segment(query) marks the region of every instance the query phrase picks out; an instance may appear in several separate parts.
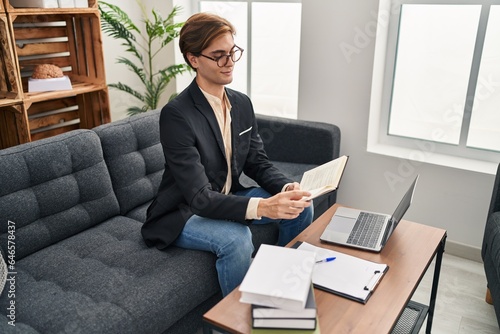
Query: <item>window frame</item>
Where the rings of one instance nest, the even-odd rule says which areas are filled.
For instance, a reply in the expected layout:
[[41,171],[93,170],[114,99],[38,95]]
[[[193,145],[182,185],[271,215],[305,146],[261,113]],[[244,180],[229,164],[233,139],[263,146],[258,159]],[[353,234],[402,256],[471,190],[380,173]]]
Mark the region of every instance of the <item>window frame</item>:
[[[381,0],[379,4],[379,12],[377,18],[377,26],[374,59],[367,148],[369,152],[398,157],[418,162],[427,162],[452,167],[488,173],[493,173],[500,160],[500,152],[466,147],[466,138],[470,122],[472,107],[467,102],[464,113],[459,145],[454,145],[413,138],[402,137],[388,134],[393,84],[401,9],[402,4],[470,4],[483,5],[479,26],[479,37],[484,42],[487,21],[484,16],[489,14],[489,5],[500,5],[500,0],[441,0],[437,1],[411,0]],[[472,65],[478,67],[470,72],[475,76],[469,78],[467,100],[471,91],[475,95],[478,70],[482,55],[475,48]]]
[[[245,48],[246,66],[247,75],[246,76],[246,94],[252,99],[252,68],[253,64],[252,59],[252,19],[253,3],[297,3],[301,4],[303,0],[226,0],[191,0],[192,9],[196,7],[197,11],[201,11],[201,2],[225,2],[246,3],[247,5],[247,40],[248,46],[249,47]],[[298,110],[297,112],[294,118],[298,117]],[[299,75],[299,71],[297,68],[297,75]]]

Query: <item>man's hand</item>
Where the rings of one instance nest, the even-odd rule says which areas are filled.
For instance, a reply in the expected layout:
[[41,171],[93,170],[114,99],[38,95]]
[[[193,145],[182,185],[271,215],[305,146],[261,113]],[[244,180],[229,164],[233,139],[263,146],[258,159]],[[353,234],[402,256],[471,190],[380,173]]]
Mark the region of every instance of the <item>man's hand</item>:
[[260,216],[267,217],[273,219],[294,219],[307,207],[311,206],[311,201],[302,200],[303,197],[307,197],[311,195],[308,191],[294,190],[287,190],[287,191],[277,194],[269,198],[260,200],[257,210],[257,214]]
[[285,190],[286,191],[300,190],[300,184],[298,182],[294,182],[290,184],[289,184]]

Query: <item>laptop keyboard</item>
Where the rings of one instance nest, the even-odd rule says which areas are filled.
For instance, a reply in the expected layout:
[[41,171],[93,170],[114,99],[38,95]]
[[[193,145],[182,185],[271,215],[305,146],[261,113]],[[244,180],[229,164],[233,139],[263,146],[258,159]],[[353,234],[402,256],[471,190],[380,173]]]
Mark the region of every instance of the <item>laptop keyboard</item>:
[[382,230],[383,224],[385,219],[384,215],[375,214],[371,213],[361,212],[348,238],[347,243],[371,248],[375,247],[378,238]]

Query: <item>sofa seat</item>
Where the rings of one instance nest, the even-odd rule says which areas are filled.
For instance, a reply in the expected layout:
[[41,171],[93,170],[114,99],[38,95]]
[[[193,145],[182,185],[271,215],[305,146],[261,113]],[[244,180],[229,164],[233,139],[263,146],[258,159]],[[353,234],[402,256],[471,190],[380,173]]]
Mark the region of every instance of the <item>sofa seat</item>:
[[[141,222],[122,216],[116,216],[94,227],[37,252],[17,262],[18,277],[16,303],[18,328],[26,328],[26,333],[159,333],[173,325],[186,314],[220,291],[215,270],[215,257],[212,253],[193,251],[172,247],[166,253],[146,246],[140,234]],[[2,317],[0,328],[6,329],[6,318]],[[0,305],[3,310],[8,307],[5,297]]]

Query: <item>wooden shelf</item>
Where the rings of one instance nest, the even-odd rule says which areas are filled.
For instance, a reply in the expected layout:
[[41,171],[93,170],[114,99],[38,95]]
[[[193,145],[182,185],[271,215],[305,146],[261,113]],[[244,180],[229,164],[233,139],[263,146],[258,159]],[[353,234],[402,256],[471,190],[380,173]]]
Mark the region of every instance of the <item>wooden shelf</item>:
[[88,7],[68,8],[32,8],[14,7],[10,4],[10,0],[0,0],[1,1],[5,1],[4,10],[9,13],[19,13],[27,15],[34,14],[40,14],[40,10],[47,14],[73,13],[81,13],[97,9],[98,7],[97,0],[88,0]]
[[106,85],[98,85],[89,83],[79,82],[72,82],[73,90],[55,91],[45,92],[25,93],[25,101],[32,103],[48,100],[55,99],[64,98],[86,93],[98,91],[106,89]]
[[[10,5],[9,0],[0,0],[4,2],[5,13],[0,13],[0,57],[2,61],[0,68],[0,129],[0,148],[6,147],[44,138],[79,128],[91,128],[111,121],[109,108],[108,91],[106,83],[99,12],[96,0],[88,0],[89,8],[58,8],[54,9],[34,8],[15,8]],[[60,67],[72,83],[72,90],[39,92],[28,92],[28,80],[32,75],[34,68],[40,64],[51,64]]]
[[75,14],[92,13],[97,11],[97,7],[95,8],[87,7],[89,8],[42,8],[44,9],[36,8],[17,8],[11,6],[5,10],[10,14],[29,15],[40,15],[40,11],[43,9],[44,15],[49,15],[70,14]]

